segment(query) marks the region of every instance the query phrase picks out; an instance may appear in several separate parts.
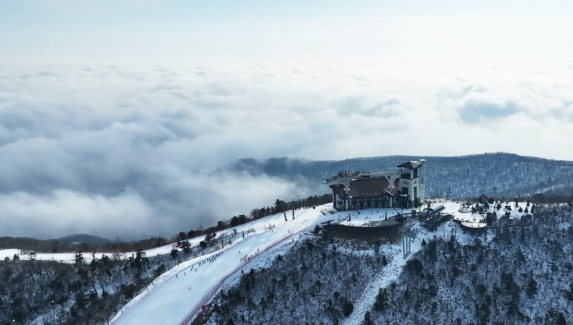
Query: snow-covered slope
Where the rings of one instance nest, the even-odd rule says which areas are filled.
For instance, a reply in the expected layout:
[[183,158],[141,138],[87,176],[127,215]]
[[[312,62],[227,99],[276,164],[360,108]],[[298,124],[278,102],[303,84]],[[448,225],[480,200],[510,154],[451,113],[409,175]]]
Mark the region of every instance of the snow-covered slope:
[[[344,212],[323,215],[320,206],[315,209],[298,210],[293,221],[288,213],[289,220],[285,222],[282,213],[249,223],[249,227],[257,228],[257,235],[236,241],[233,245],[213,254],[220,254],[211,261],[200,263],[210,256],[204,256],[185,262],[161,276],[157,281],[148,288],[149,292],[144,292],[135,298],[117,315],[113,318],[112,323],[118,325],[141,324],[184,324],[184,320],[189,319],[188,314],[199,302],[204,303],[204,294],[212,291],[213,287],[218,285],[221,279],[230,275],[229,273],[235,270],[242,265],[241,257],[248,256],[254,256],[270,244],[297,232],[312,229],[316,224],[328,220],[343,220],[347,214],[352,213],[354,220],[374,220],[392,216],[400,212],[410,212],[402,209],[373,209],[361,210],[359,214],[355,212]],[[396,250],[395,263],[396,275],[406,262],[400,258],[401,251]],[[459,203],[445,203],[445,212],[453,213],[461,208]],[[253,265],[247,263],[241,270],[247,273]],[[421,243],[421,239],[411,246],[413,253]],[[272,230],[264,229],[270,224],[275,226]]]
[[[246,223],[217,233],[217,237],[221,237],[221,234],[231,234],[235,228],[239,234],[253,228],[257,234],[264,230],[272,220],[281,219],[284,223],[284,218],[283,213],[271,216],[260,219],[253,222]],[[51,260],[67,262],[75,262],[75,253],[37,253],[35,259],[38,260]],[[148,257],[152,256],[168,254],[172,251],[174,242],[166,245],[150,249],[144,251]],[[28,260],[29,256],[26,254],[20,254],[20,249],[4,249],[0,251],[0,259],[2,260],[6,257],[12,259],[15,254],[18,255],[21,260]],[[204,236],[200,236],[188,240],[193,248],[198,245],[200,241],[204,240]],[[83,255],[84,259],[88,264],[93,258],[93,253],[85,251]],[[109,255],[114,254],[109,252],[96,252],[95,257],[99,260],[103,254]],[[120,254],[126,257],[136,254],[134,252],[125,252]],[[288,213],[289,218],[292,218],[292,212]]]
[[[148,292],[144,292],[135,298],[117,315],[112,319],[112,323],[117,325],[138,324],[179,324],[187,318],[189,312],[202,300],[203,296],[219,283],[220,279],[228,276],[231,271],[244,264],[240,258],[255,256],[270,244],[301,231],[312,227],[319,222],[333,216],[322,214],[319,206],[315,209],[296,210],[294,221],[291,214],[287,214],[289,220],[285,222],[283,214],[274,215],[249,223],[247,227],[256,229],[256,235],[237,240],[233,244],[220,251],[185,262],[164,274],[151,285]],[[245,264],[244,272],[249,271],[249,264]],[[269,229],[268,225],[275,225]]]
[[[186,261],[163,274],[131,301],[112,319],[111,323],[118,325],[135,324],[185,324],[193,317],[200,306],[208,301],[220,288],[226,279],[226,286],[237,281],[242,271],[247,272],[263,258],[269,260],[293,240],[297,240],[299,232],[311,230],[315,225],[328,220],[343,221],[348,214],[352,214],[353,222],[359,223],[365,220],[380,220],[386,216],[391,217],[397,213],[410,211],[395,209],[368,209],[357,212],[322,213],[329,204],[315,209],[297,210],[294,221],[291,213],[287,213],[288,221],[285,221],[282,213],[264,218],[236,227],[237,231],[233,243],[221,250]],[[371,306],[379,288],[385,286],[399,275],[408,258],[403,259],[401,245],[391,245],[390,263],[379,276],[374,279],[359,301],[355,303],[357,311],[367,310]],[[469,218],[470,213],[460,213],[461,203],[455,202],[436,202],[433,206],[443,204],[445,208],[443,212],[452,214],[461,219]],[[419,229],[418,236],[412,241],[411,250],[412,255],[420,250],[422,239],[429,240],[435,233]],[[38,254],[37,259],[53,259],[71,262],[74,258],[74,254]],[[146,251],[147,255],[168,254],[172,248],[171,244]],[[454,222],[448,222],[437,231],[447,236],[454,228]],[[364,313],[356,312],[344,322],[348,324],[357,324],[362,320],[355,317]],[[11,256],[19,250],[0,250],[0,257]],[[252,228],[254,232],[242,239],[242,232]],[[194,247],[203,238],[196,238],[190,241]],[[223,233],[232,233],[234,229],[227,229]],[[275,244],[271,250],[266,251],[269,246]],[[91,259],[91,254],[86,254],[87,260]]]

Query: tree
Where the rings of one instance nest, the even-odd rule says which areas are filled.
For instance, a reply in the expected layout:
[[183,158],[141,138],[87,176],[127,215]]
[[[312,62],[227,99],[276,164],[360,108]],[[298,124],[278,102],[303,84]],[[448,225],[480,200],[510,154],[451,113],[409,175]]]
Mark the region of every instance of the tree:
[[80,252],[76,253],[75,258],[75,263],[78,264],[82,264],[82,263],[84,260],[83,256],[83,252],[82,251],[78,251]]
[[275,206],[277,209],[281,208],[286,205],[286,202],[279,199],[278,198],[275,202]]
[[427,244],[425,240],[426,239],[423,239],[421,244],[424,248]]
[[565,318],[563,314],[564,313],[559,313],[557,319],[556,324],[559,325],[566,325],[567,323]]
[[349,317],[348,316],[353,313],[354,307],[351,301],[347,299],[346,299],[343,305],[343,313],[345,317]]
[[363,324],[366,325],[375,325],[375,324],[372,320],[371,318],[370,311],[367,311],[365,314]]
[[233,216],[231,219],[230,223],[232,227],[234,227],[238,225],[239,224],[239,220],[237,216]]
[[207,246],[207,242],[203,241],[202,240],[199,244],[202,249],[206,248]]
[[316,236],[320,231],[320,227],[317,225],[316,225],[313,231],[313,232]]
[[77,309],[81,309],[83,311],[87,304],[84,293],[82,292],[77,292],[75,298],[75,306]]
[[173,249],[170,254],[170,256],[174,259],[176,259],[179,251],[177,249]]
[[218,229],[224,229],[225,227],[225,223],[222,221],[218,221],[217,226]]
[[189,241],[187,240],[186,240],[182,242],[182,247],[186,255],[187,254],[189,253],[191,249],[191,245]]
[[380,288],[374,305],[375,310],[380,311],[380,312],[385,310],[386,309],[387,301],[386,289]]
[[536,296],[538,292],[537,283],[533,278],[531,278],[528,284],[527,292],[526,290],[527,295],[530,299],[535,297],[535,294]]
[[178,234],[177,239],[178,241],[185,240],[187,237],[185,232],[182,231]]
[[249,215],[252,219],[257,219],[255,218],[259,217],[260,211],[259,209],[255,209],[251,210],[251,211]]
[[4,259],[4,261],[10,261],[10,259],[7,255]]
[[187,234],[187,238],[190,239],[198,235],[198,232],[194,230],[190,230]]
[[408,260],[407,266],[406,264],[407,269],[414,271],[417,275],[420,275],[424,268],[423,265],[420,260],[419,260],[415,258],[409,261]]

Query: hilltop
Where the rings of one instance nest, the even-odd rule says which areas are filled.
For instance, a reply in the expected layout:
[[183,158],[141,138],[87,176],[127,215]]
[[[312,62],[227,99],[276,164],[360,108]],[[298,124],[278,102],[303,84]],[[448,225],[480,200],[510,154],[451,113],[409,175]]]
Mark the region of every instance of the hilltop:
[[387,156],[359,158],[335,161],[316,161],[294,158],[274,158],[259,160],[248,158],[237,160],[222,169],[235,172],[245,172],[255,175],[263,174],[295,181],[302,185],[327,191],[326,186],[319,186],[323,181],[341,170],[362,170],[369,171],[382,170],[410,160],[427,159],[428,185],[426,194],[430,197],[446,197],[452,199],[461,199],[474,198],[483,194],[495,197],[508,197],[533,195],[539,193],[569,195],[573,194],[573,162],[521,156],[507,153],[489,153],[475,155],[447,157],[443,156]]

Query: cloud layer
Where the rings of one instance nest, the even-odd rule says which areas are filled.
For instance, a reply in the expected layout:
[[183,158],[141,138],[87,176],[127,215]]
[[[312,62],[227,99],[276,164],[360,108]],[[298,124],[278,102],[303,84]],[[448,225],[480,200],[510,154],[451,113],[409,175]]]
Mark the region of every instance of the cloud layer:
[[80,232],[130,238],[171,233],[213,223],[273,202],[277,198],[294,198],[314,192],[281,180],[247,175],[210,174],[218,167],[236,158],[286,156],[314,159],[342,159],[350,157],[401,154],[424,155],[454,155],[500,151],[560,159],[573,159],[573,97],[573,66],[572,62],[488,64],[396,61],[383,63],[271,64],[198,65],[182,62],[125,66],[102,65],[0,66],[0,206],[0,235],[57,236]]

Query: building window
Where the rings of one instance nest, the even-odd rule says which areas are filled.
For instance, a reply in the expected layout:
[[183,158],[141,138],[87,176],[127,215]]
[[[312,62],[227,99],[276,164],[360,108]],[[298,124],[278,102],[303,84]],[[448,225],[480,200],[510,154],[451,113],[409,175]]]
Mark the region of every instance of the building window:
[[401,194],[406,194],[407,196],[408,192],[408,187],[402,187],[402,191]]

